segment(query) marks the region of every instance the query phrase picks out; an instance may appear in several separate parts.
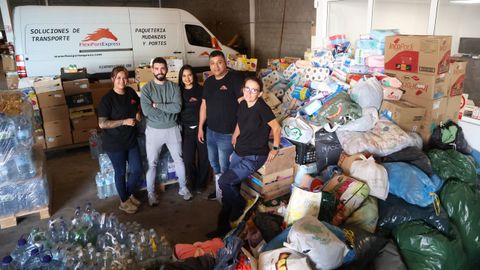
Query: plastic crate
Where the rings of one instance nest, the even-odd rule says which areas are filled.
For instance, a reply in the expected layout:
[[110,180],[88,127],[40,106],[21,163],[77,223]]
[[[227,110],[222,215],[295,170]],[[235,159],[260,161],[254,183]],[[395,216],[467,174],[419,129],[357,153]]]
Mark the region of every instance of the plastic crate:
[[302,165],[310,163],[316,162],[316,153],[315,146],[310,144],[306,144],[290,140],[289,141],[296,146],[296,155],[295,159],[296,163]]

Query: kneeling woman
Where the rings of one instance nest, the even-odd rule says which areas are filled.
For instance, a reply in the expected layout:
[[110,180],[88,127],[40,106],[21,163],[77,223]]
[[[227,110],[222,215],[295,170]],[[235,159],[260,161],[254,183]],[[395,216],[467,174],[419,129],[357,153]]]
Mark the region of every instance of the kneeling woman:
[[[260,97],[263,86],[262,82],[256,78],[246,78],[243,90],[244,100],[239,105],[237,115],[237,123],[235,131],[232,137],[232,143],[234,146],[234,152],[231,157],[231,162],[228,170],[219,178],[219,185],[222,191],[222,208],[218,216],[217,229],[206,235],[210,238],[224,236],[230,229],[230,222],[236,220],[242,215],[246,202],[240,193],[240,186],[243,180],[256,171],[266,162],[270,162],[278,153],[280,140],[281,128],[269,106]],[[273,132],[273,146],[271,150],[269,148],[269,136],[271,129]]]
[[[115,178],[115,185],[121,201],[119,209],[127,213],[132,214],[136,212],[140,203],[133,195],[140,182],[143,173],[137,140],[137,130],[136,123],[141,120],[140,104],[140,100],[136,92],[131,88],[126,86],[128,75],[128,70],[122,66],[113,68],[111,76],[113,83],[113,89],[105,95],[102,99],[98,109],[98,114],[99,126],[103,131],[102,145],[109,157],[114,168]],[[126,184],[126,164],[128,162],[128,181]]]

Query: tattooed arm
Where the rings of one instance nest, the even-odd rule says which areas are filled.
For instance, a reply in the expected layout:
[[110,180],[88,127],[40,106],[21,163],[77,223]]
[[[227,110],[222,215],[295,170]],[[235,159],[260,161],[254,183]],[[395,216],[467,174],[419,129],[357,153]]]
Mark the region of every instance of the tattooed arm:
[[99,117],[98,119],[99,123],[99,127],[102,129],[107,129],[116,128],[123,125],[133,126],[137,123],[136,122],[135,118],[131,118],[119,120],[108,120],[108,118],[104,117]]

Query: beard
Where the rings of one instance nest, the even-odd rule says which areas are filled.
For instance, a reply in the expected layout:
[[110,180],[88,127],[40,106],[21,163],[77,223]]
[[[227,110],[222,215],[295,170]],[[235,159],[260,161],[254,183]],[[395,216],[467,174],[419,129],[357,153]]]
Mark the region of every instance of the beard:
[[156,74],[154,74],[154,76],[157,80],[162,81],[164,81],[166,78],[166,74],[160,73]]

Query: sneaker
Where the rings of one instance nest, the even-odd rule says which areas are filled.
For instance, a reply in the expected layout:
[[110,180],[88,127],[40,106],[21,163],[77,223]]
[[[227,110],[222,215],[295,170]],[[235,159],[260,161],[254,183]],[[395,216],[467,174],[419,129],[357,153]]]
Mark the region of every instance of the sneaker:
[[148,195],[148,201],[150,206],[158,205],[158,201],[157,196],[155,193],[151,192],[149,192]]
[[119,209],[129,214],[135,214],[138,209],[137,207],[132,204],[131,204],[129,200],[120,203]]
[[213,200],[211,201],[217,200],[216,191],[214,191],[208,195],[207,198],[209,200]]
[[138,208],[141,204],[141,202],[132,195],[129,197],[129,201]]
[[186,188],[181,188],[178,193],[180,195],[184,197],[182,198],[186,201],[188,201],[192,199],[192,196],[189,190],[185,187]]

